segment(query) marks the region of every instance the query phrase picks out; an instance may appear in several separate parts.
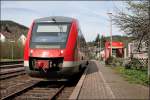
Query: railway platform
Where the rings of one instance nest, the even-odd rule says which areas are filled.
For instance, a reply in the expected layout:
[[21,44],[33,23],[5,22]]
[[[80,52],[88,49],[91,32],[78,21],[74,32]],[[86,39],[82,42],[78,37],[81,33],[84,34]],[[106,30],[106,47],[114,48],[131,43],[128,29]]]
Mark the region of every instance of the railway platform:
[[93,61],[95,60],[91,61],[87,68],[87,73],[82,77],[81,78],[79,82],[73,92],[71,96],[70,95],[70,99],[106,99],[137,99],[142,99],[146,100],[149,99],[149,89],[148,87],[135,84],[132,84],[124,80],[119,74],[115,73],[115,71],[105,66],[102,62],[100,63],[97,61]]

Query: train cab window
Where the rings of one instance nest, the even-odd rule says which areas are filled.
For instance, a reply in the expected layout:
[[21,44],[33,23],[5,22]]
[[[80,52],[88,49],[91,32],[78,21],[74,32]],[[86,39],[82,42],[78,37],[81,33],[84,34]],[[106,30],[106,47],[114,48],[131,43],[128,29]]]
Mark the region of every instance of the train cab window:
[[36,23],[33,27],[31,39],[30,46],[32,48],[65,48],[66,44],[69,31],[70,24],[68,23]]

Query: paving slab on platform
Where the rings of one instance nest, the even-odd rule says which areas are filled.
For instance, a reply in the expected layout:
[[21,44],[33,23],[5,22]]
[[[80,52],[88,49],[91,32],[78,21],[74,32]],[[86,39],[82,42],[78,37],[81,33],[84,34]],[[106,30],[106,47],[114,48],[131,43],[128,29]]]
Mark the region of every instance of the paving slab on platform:
[[149,99],[149,88],[145,86],[134,84],[129,83],[123,79],[120,75],[114,72],[115,71],[109,68],[104,66],[104,64],[100,63],[97,61],[91,61],[89,65],[88,66],[88,71],[83,83],[82,87],[78,96],[78,99],[145,99]]

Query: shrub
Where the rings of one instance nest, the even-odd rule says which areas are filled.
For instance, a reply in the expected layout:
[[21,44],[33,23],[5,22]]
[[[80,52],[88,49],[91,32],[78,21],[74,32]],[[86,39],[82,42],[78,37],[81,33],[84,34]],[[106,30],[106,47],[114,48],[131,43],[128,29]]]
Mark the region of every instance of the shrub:
[[114,57],[112,57],[110,56],[105,62],[105,64],[110,65],[112,64]]
[[131,69],[129,68],[134,69],[139,69],[137,70],[141,69],[139,70],[145,70],[146,65],[145,67],[138,59],[134,58],[133,58],[129,60],[124,62],[123,66],[127,69]]
[[106,62],[107,65],[111,65],[115,67],[116,66],[122,66],[123,62],[123,58],[110,57],[106,60],[105,64]]
[[149,79],[147,71],[138,70],[134,69],[127,69],[123,67],[115,67],[114,69],[121,74],[122,74],[122,76],[126,78],[129,82],[134,83],[142,84],[145,85],[149,86],[150,84],[150,79]]

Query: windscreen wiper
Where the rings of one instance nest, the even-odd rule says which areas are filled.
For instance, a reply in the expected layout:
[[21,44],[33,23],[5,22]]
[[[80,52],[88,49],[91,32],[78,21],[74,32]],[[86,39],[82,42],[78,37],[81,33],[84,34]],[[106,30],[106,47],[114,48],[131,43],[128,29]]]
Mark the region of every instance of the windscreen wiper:
[[56,19],[54,18],[52,18],[52,22],[53,20],[56,24]]

